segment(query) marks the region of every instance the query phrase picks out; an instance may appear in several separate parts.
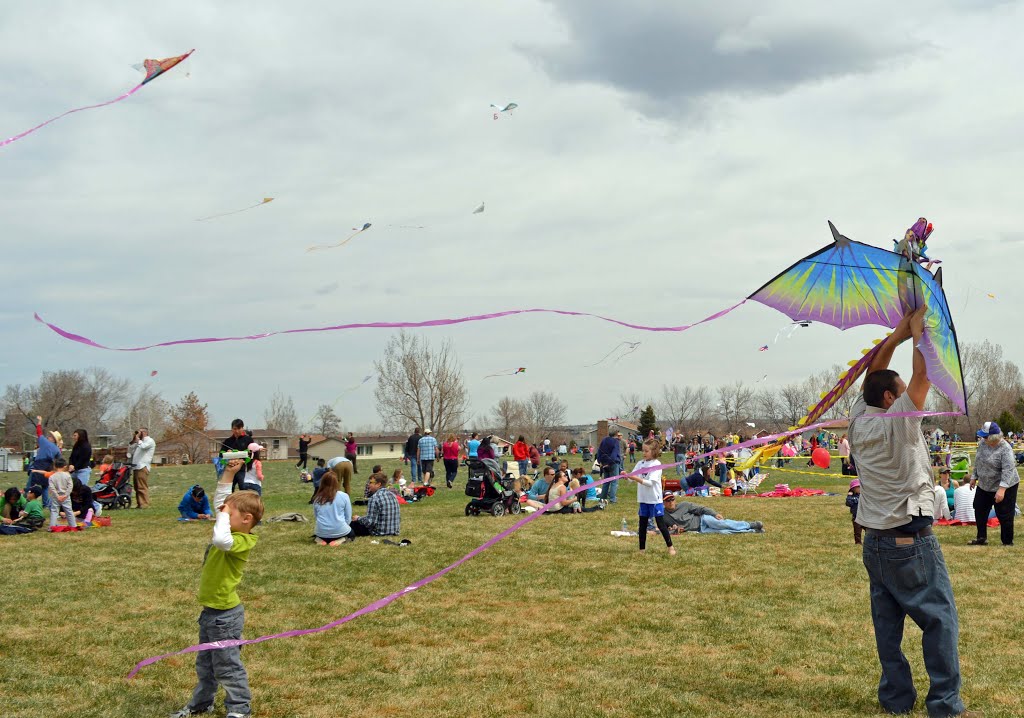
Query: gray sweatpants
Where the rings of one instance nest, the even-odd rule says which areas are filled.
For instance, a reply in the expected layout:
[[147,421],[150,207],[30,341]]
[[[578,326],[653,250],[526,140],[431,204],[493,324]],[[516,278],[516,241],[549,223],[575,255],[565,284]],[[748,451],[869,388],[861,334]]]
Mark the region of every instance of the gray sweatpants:
[[[196,657],[196,670],[198,681],[188,708],[197,713],[204,711],[213,704],[218,685],[225,689],[225,708],[228,713],[236,712],[245,715],[250,713],[251,694],[247,674],[240,656],[240,646],[197,652]],[[241,639],[244,622],[244,607],[240,604],[232,609],[220,610],[204,607],[198,619],[200,644],[230,639]]]

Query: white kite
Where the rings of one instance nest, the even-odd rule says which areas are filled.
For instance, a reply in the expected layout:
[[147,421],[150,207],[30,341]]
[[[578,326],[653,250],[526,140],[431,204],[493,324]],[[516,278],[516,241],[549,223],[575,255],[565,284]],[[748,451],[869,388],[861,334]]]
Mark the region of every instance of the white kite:
[[479,206],[478,206],[473,210],[472,214],[479,214],[484,212],[485,210],[485,203],[481,202]]
[[499,105],[492,102],[489,106],[497,111],[493,113],[493,119],[496,121],[501,113],[507,113],[511,114],[512,110],[516,109],[519,106],[514,102],[510,102],[504,105]]

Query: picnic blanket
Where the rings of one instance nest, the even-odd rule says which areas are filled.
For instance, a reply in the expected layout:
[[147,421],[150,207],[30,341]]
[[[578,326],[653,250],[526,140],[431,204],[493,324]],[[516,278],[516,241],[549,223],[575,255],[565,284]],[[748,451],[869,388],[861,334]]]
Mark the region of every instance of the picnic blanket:
[[[943,526],[975,526],[976,522],[967,522],[954,519],[939,519],[934,521],[934,525]],[[989,518],[986,526],[994,528],[999,526],[999,522],[997,518]]]

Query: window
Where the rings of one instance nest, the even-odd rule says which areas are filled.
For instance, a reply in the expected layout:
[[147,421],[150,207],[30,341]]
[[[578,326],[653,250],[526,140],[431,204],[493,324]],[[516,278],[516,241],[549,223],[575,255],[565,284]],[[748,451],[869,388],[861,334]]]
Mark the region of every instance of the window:
[[280,447],[280,440],[278,439],[274,439],[273,442],[273,449],[277,451]]
[[373,445],[358,445],[357,448],[357,456],[368,456],[373,454]]
[[390,444],[389,447],[389,453],[394,453],[395,449],[395,445],[394,444]]

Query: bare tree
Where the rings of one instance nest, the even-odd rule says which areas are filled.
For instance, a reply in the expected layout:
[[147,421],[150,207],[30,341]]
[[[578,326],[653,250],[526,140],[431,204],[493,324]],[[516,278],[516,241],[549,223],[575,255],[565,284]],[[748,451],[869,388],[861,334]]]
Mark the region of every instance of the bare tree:
[[750,416],[753,405],[754,391],[740,380],[731,385],[721,385],[717,390],[719,414],[724,422],[728,431],[732,431]]
[[710,391],[707,386],[689,387],[663,386],[661,400],[656,407],[658,413],[667,419],[683,435],[692,435],[707,428],[712,412],[713,404]]
[[341,421],[335,412],[332,406],[327,404],[322,404],[318,408],[312,419],[312,432],[326,436],[333,436],[339,434],[341,429]]
[[139,390],[128,392],[117,415],[110,426],[111,433],[115,434],[117,442],[127,443],[133,431],[141,425],[148,427],[151,435],[156,439],[160,440],[170,435],[170,404],[147,385],[143,385]]
[[619,401],[617,407],[612,410],[611,416],[632,421],[637,421],[643,408],[652,402],[638,393],[637,392],[619,394]]
[[272,428],[291,436],[299,434],[299,422],[291,396],[285,396],[278,388],[271,397],[270,404],[263,414],[267,429]]
[[812,395],[809,391],[805,382],[785,384],[779,391],[780,403],[780,416],[786,426],[795,426],[799,420],[807,414],[807,407]]
[[535,440],[540,439],[554,428],[565,423],[565,416],[568,408],[554,393],[542,391],[534,391],[525,401],[530,424],[533,430]]
[[786,422],[783,400],[776,389],[766,388],[756,393],[754,401],[758,415],[761,421],[766,423],[773,429],[777,429],[791,425]]
[[91,366],[83,371],[65,370],[43,373],[38,384],[27,386],[7,385],[4,395],[4,403],[12,413],[20,414],[25,420],[33,424],[37,415],[42,416],[46,426],[68,433],[78,428],[86,428],[91,431],[104,430],[114,408],[123,402],[130,384],[127,380],[116,378],[105,369]]
[[462,378],[462,371],[450,340],[446,340],[436,349],[418,336],[403,331],[389,341],[383,357],[374,362],[378,380],[375,392],[379,413],[385,425],[393,427],[414,424],[424,428],[432,428],[436,435],[461,427],[468,415],[469,397]]
[[519,400],[507,396],[500,399],[491,410],[491,414],[485,424],[490,426],[501,436],[506,438],[526,432],[529,424],[529,413],[525,403]]

